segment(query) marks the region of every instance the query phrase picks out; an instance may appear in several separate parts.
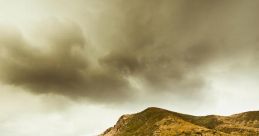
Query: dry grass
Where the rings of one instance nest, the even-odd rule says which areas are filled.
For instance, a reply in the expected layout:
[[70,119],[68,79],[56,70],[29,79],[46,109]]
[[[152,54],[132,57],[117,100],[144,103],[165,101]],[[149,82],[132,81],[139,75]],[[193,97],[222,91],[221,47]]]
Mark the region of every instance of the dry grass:
[[101,136],[258,136],[259,134],[259,112],[247,112],[230,116],[217,116],[213,115],[205,116],[195,116],[178,113],[158,108],[149,108],[141,112],[130,115],[125,115],[121,117],[115,126],[105,131]]

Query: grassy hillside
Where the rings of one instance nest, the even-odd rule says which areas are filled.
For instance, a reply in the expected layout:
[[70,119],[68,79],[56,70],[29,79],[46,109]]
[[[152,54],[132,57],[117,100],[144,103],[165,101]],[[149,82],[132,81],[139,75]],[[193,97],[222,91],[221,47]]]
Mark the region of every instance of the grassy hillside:
[[138,113],[130,115],[123,115],[118,121],[115,126],[106,130],[101,136],[239,136],[259,136],[259,112],[256,111],[237,114],[230,116],[218,116],[214,115],[204,116],[195,116],[178,113],[158,108],[152,107]]

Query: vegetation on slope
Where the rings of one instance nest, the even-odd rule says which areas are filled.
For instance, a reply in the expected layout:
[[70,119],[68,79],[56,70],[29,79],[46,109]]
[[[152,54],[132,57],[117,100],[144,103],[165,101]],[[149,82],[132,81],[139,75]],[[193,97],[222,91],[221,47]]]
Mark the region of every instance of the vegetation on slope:
[[106,130],[101,136],[232,136],[259,136],[258,120],[259,122],[259,112],[247,112],[230,116],[218,116],[214,115],[204,116],[195,116],[189,115],[173,112],[166,110],[152,107],[145,110],[139,113],[134,114],[130,115],[123,115],[118,121],[115,126],[111,128]]

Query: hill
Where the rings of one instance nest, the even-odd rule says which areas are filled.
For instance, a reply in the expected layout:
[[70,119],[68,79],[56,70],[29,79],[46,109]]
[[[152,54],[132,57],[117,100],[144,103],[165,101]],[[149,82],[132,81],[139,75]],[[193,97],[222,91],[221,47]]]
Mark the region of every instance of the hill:
[[259,111],[246,112],[229,116],[219,116],[215,115],[201,116],[196,116],[184,114],[179,113],[170,111],[163,109],[152,107],[150,107],[141,112],[134,114],[121,116],[116,125],[108,129],[102,134],[99,136],[259,136]]

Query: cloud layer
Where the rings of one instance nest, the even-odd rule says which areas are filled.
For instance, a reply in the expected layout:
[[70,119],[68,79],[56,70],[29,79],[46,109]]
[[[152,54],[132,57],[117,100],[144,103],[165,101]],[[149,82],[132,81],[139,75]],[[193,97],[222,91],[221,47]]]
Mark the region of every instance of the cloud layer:
[[121,79],[122,77],[112,73],[106,72],[105,69],[92,69],[89,65],[85,52],[84,52],[87,47],[83,34],[79,27],[73,24],[57,24],[49,24],[54,27],[49,31],[41,31],[41,38],[44,46],[36,46],[30,45],[19,33],[9,29],[1,33],[7,33],[6,37],[1,37],[1,46],[0,69],[1,81],[8,84],[19,86],[25,88],[34,93],[51,93],[58,94],[74,98],[87,97],[93,99],[99,99],[103,100],[111,94],[123,96],[125,94],[124,91],[127,86],[127,82]]
[[[15,29],[1,28],[0,35],[0,82],[22,87],[36,94],[54,94],[63,95],[75,99],[86,99],[97,102],[112,102],[125,101],[137,95],[139,91],[144,90],[145,94],[151,95],[164,92],[182,96],[189,94],[202,95],[202,88],[207,85],[206,74],[210,68],[227,63],[235,62],[241,64],[249,62],[250,65],[257,67],[259,65],[255,61],[258,57],[258,38],[256,13],[257,9],[254,5],[259,2],[243,3],[240,1],[220,1],[210,2],[205,0],[193,1],[173,1],[165,0],[161,1],[151,0],[134,1],[127,2],[118,0],[114,0],[109,2],[97,3],[98,12],[94,12],[89,15],[96,15],[91,22],[91,26],[85,26],[84,22],[89,18],[82,17],[78,24],[72,21],[55,21],[50,23],[46,23],[39,27],[36,27],[37,34],[30,37],[33,41],[28,40],[22,33]],[[78,4],[85,4],[81,0]]]

